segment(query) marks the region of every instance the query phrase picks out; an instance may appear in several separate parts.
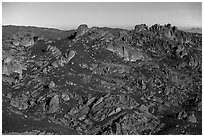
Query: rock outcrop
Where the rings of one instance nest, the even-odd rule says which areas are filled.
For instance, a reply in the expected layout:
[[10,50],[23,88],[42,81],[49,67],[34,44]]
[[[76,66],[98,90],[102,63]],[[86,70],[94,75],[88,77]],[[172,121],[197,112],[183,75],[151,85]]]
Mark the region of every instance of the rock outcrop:
[[86,24],[82,24],[77,28],[76,32],[77,30],[76,37],[77,38],[83,35],[87,32],[88,32],[89,29],[87,25]]
[[33,33],[21,31],[22,32],[18,32],[15,34],[13,34],[11,38],[12,40],[13,45],[17,46],[21,45],[27,47],[31,46],[35,44],[36,41],[37,43],[38,37],[33,34]]
[[148,26],[147,28],[146,24],[139,24],[141,25],[136,25],[134,29],[134,31],[138,31],[137,32],[148,30]]

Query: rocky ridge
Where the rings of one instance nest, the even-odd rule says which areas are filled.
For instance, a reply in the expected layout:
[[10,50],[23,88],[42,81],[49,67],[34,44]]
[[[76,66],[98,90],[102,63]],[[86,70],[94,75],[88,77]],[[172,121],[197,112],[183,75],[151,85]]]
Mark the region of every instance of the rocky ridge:
[[[94,27],[90,28],[85,24],[81,24],[76,30],[71,32],[62,38],[51,39],[42,37],[34,31],[25,31],[19,30],[7,38],[3,40],[2,71],[3,103],[3,113],[15,113],[27,119],[42,122],[53,123],[74,131],[78,134],[113,134],[117,135],[126,134],[200,134],[201,122],[202,104],[201,100],[202,96],[202,58],[202,35],[197,33],[189,33],[181,31],[176,27],[169,24],[163,26],[158,24],[148,27],[144,24],[136,25],[134,30],[126,30]],[[3,132],[8,132],[6,126],[3,124]],[[25,131],[30,134],[34,129],[30,126],[31,131]],[[4,117],[2,121],[7,121]]]

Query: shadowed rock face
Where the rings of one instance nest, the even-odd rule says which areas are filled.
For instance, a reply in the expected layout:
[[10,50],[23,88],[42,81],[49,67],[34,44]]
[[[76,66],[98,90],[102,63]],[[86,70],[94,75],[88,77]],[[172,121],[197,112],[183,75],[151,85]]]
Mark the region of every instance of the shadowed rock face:
[[[2,112],[3,116],[2,129],[3,134],[72,134],[117,135],[130,134],[134,135],[169,134],[201,134],[202,126],[202,35],[195,33],[186,33],[169,24],[163,26],[156,24],[148,28],[144,23],[140,25],[136,25],[134,30],[130,30],[94,27],[90,28],[86,25],[80,25],[71,35],[63,31],[37,28],[38,30],[27,28],[28,31],[17,30],[7,33],[12,35],[2,41]],[[44,33],[48,31],[50,35],[45,38]],[[13,30],[7,27],[5,30]],[[43,36],[42,40],[37,38]]]

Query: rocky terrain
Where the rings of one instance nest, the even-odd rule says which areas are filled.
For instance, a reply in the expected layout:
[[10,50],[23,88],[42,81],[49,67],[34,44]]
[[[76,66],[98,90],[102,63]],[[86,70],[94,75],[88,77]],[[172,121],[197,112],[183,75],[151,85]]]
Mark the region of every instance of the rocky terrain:
[[137,25],[132,30],[116,29],[117,28],[95,27],[89,28],[86,24],[82,24],[76,30],[64,31],[53,29],[32,27],[14,26],[3,26],[2,54],[2,130],[2,134],[57,134],[68,135],[72,134],[91,135],[167,135],[171,134],[176,135],[181,134],[202,135],[202,34],[185,32],[180,30],[176,27],[169,24],[163,26],[156,24],[150,27],[146,26],[145,24]]

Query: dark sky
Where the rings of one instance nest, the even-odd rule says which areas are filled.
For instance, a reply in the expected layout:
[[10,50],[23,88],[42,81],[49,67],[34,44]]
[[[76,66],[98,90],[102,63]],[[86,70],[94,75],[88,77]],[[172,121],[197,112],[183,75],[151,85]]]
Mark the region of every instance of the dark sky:
[[90,27],[95,26],[105,26],[110,27],[133,28],[135,25],[144,23],[148,25],[152,25],[156,23],[161,24],[165,24],[170,23],[179,27],[202,27],[202,3],[188,3],[180,2],[182,3],[174,2],[170,3],[166,2],[162,3],[161,2],[153,3],[147,2],[143,3],[139,2],[133,2],[123,3],[125,2],[109,3],[111,2],[103,3],[98,2],[96,3],[91,2],[81,3],[62,2],[56,3],[44,3],[40,2],[34,3],[28,2],[30,3],[21,2],[23,3],[8,3],[4,2],[2,5],[2,18],[3,24],[24,25],[51,27],[61,29],[70,29],[77,28],[80,24],[85,23]]

